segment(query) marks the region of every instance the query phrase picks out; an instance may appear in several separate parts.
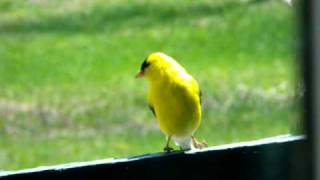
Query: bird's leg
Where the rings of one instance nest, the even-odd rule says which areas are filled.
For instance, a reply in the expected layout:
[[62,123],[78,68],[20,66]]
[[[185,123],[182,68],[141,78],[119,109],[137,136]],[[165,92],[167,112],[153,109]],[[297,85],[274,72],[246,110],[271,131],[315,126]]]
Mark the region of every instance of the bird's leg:
[[198,140],[193,136],[190,138],[192,138],[192,142],[195,148],[200,149],[207,147],[208,147],[208,143],[206,141],[202,141],[202,142]]
[[170,152],[174,149],[173,148],[169,146],[171,140],[171,136],[170,134],[167,138],[166,146],[164,147],[164,151],[166,152]]

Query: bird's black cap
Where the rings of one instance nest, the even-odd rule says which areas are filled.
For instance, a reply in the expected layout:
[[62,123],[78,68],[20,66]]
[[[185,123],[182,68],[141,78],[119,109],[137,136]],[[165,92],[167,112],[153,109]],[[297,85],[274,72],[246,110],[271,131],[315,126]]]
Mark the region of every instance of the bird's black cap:
[[144,71],[150,64],[151,63],[147,62],[147,57],[143,62],[141,66],[140,71]]

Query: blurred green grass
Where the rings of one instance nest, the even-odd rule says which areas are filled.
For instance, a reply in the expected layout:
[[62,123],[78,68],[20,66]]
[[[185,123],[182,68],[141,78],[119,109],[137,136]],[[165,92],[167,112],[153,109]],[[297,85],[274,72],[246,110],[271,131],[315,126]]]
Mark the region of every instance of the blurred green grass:
[[162,51],[176,58],[199,81],[203,94],[203,122],[196,134],[200,139],[205,139],[212,145],[255,139],[282,134],[299,132],[300,106],[299,69],[296,60],[297,39],[295,13],[293,9],[278,1],[255,0],[250,1],[222,0],[210,1],[206,0],[152,1],[100,0],[88,1],[80,0],[64,1],[34,0],[24,1],[1,0],[0,6],[0,169],[6,170],[26,168],[37,166],[114,157],[121,157],[161,151],[164,144],[164,138],[146,105],[147,82],[143,81],[132,78],[138,70],[143,59],[152,51]]

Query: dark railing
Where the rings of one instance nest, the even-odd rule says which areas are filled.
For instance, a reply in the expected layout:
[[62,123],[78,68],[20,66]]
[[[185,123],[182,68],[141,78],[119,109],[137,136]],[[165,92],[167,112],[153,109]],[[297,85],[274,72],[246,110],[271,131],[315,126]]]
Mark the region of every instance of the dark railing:
[[297,163],[300,157],[303,157],[305,138],[302,136],[293,136],[285,135],[254,141],[212,147],[201,150],[183,152],[179,151],[168,153],[158,153],[126,158],[101,160],[88,162],[80,162],[68,164],[30,169],[24,170],[0,173],[0,177],[6,179],[91,179],[97,177],[104,179],[161,179],[165,180],[174,179],[195,179],[199,180],[208,179],[244,179],[249,180],[253,179],[266,180],[303,179],[304,175],[303,164]]

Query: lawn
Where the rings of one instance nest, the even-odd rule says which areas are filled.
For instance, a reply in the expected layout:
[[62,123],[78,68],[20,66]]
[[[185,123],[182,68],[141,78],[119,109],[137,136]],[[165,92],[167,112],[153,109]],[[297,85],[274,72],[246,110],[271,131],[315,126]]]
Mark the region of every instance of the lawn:
[[26,1],[14,0],[1,0],[0,6],[0,170],[11,170],[78,161],[84,161],[114,157],[124,157],[162,151],[165,141],[152,114],[148,109],[146,100],[147,82],[142,79],[137,80],[133,78],[146,56],[153,51],[162,51],[175,58],[198,80],[203,93],[203,114],[202,125],[196,133],[197,138],[207,140],[210,146],[255,139],[282,134],[300,132],[299,123],[301,116],[300,103],[299,68],[296,59],[299,46],[297,46],[296,15],[294,10],[281,1],[265,0],[217,0],[213,1],[203,0],[156,1],[96,0],[89,1],[81,0],[30,0]]

